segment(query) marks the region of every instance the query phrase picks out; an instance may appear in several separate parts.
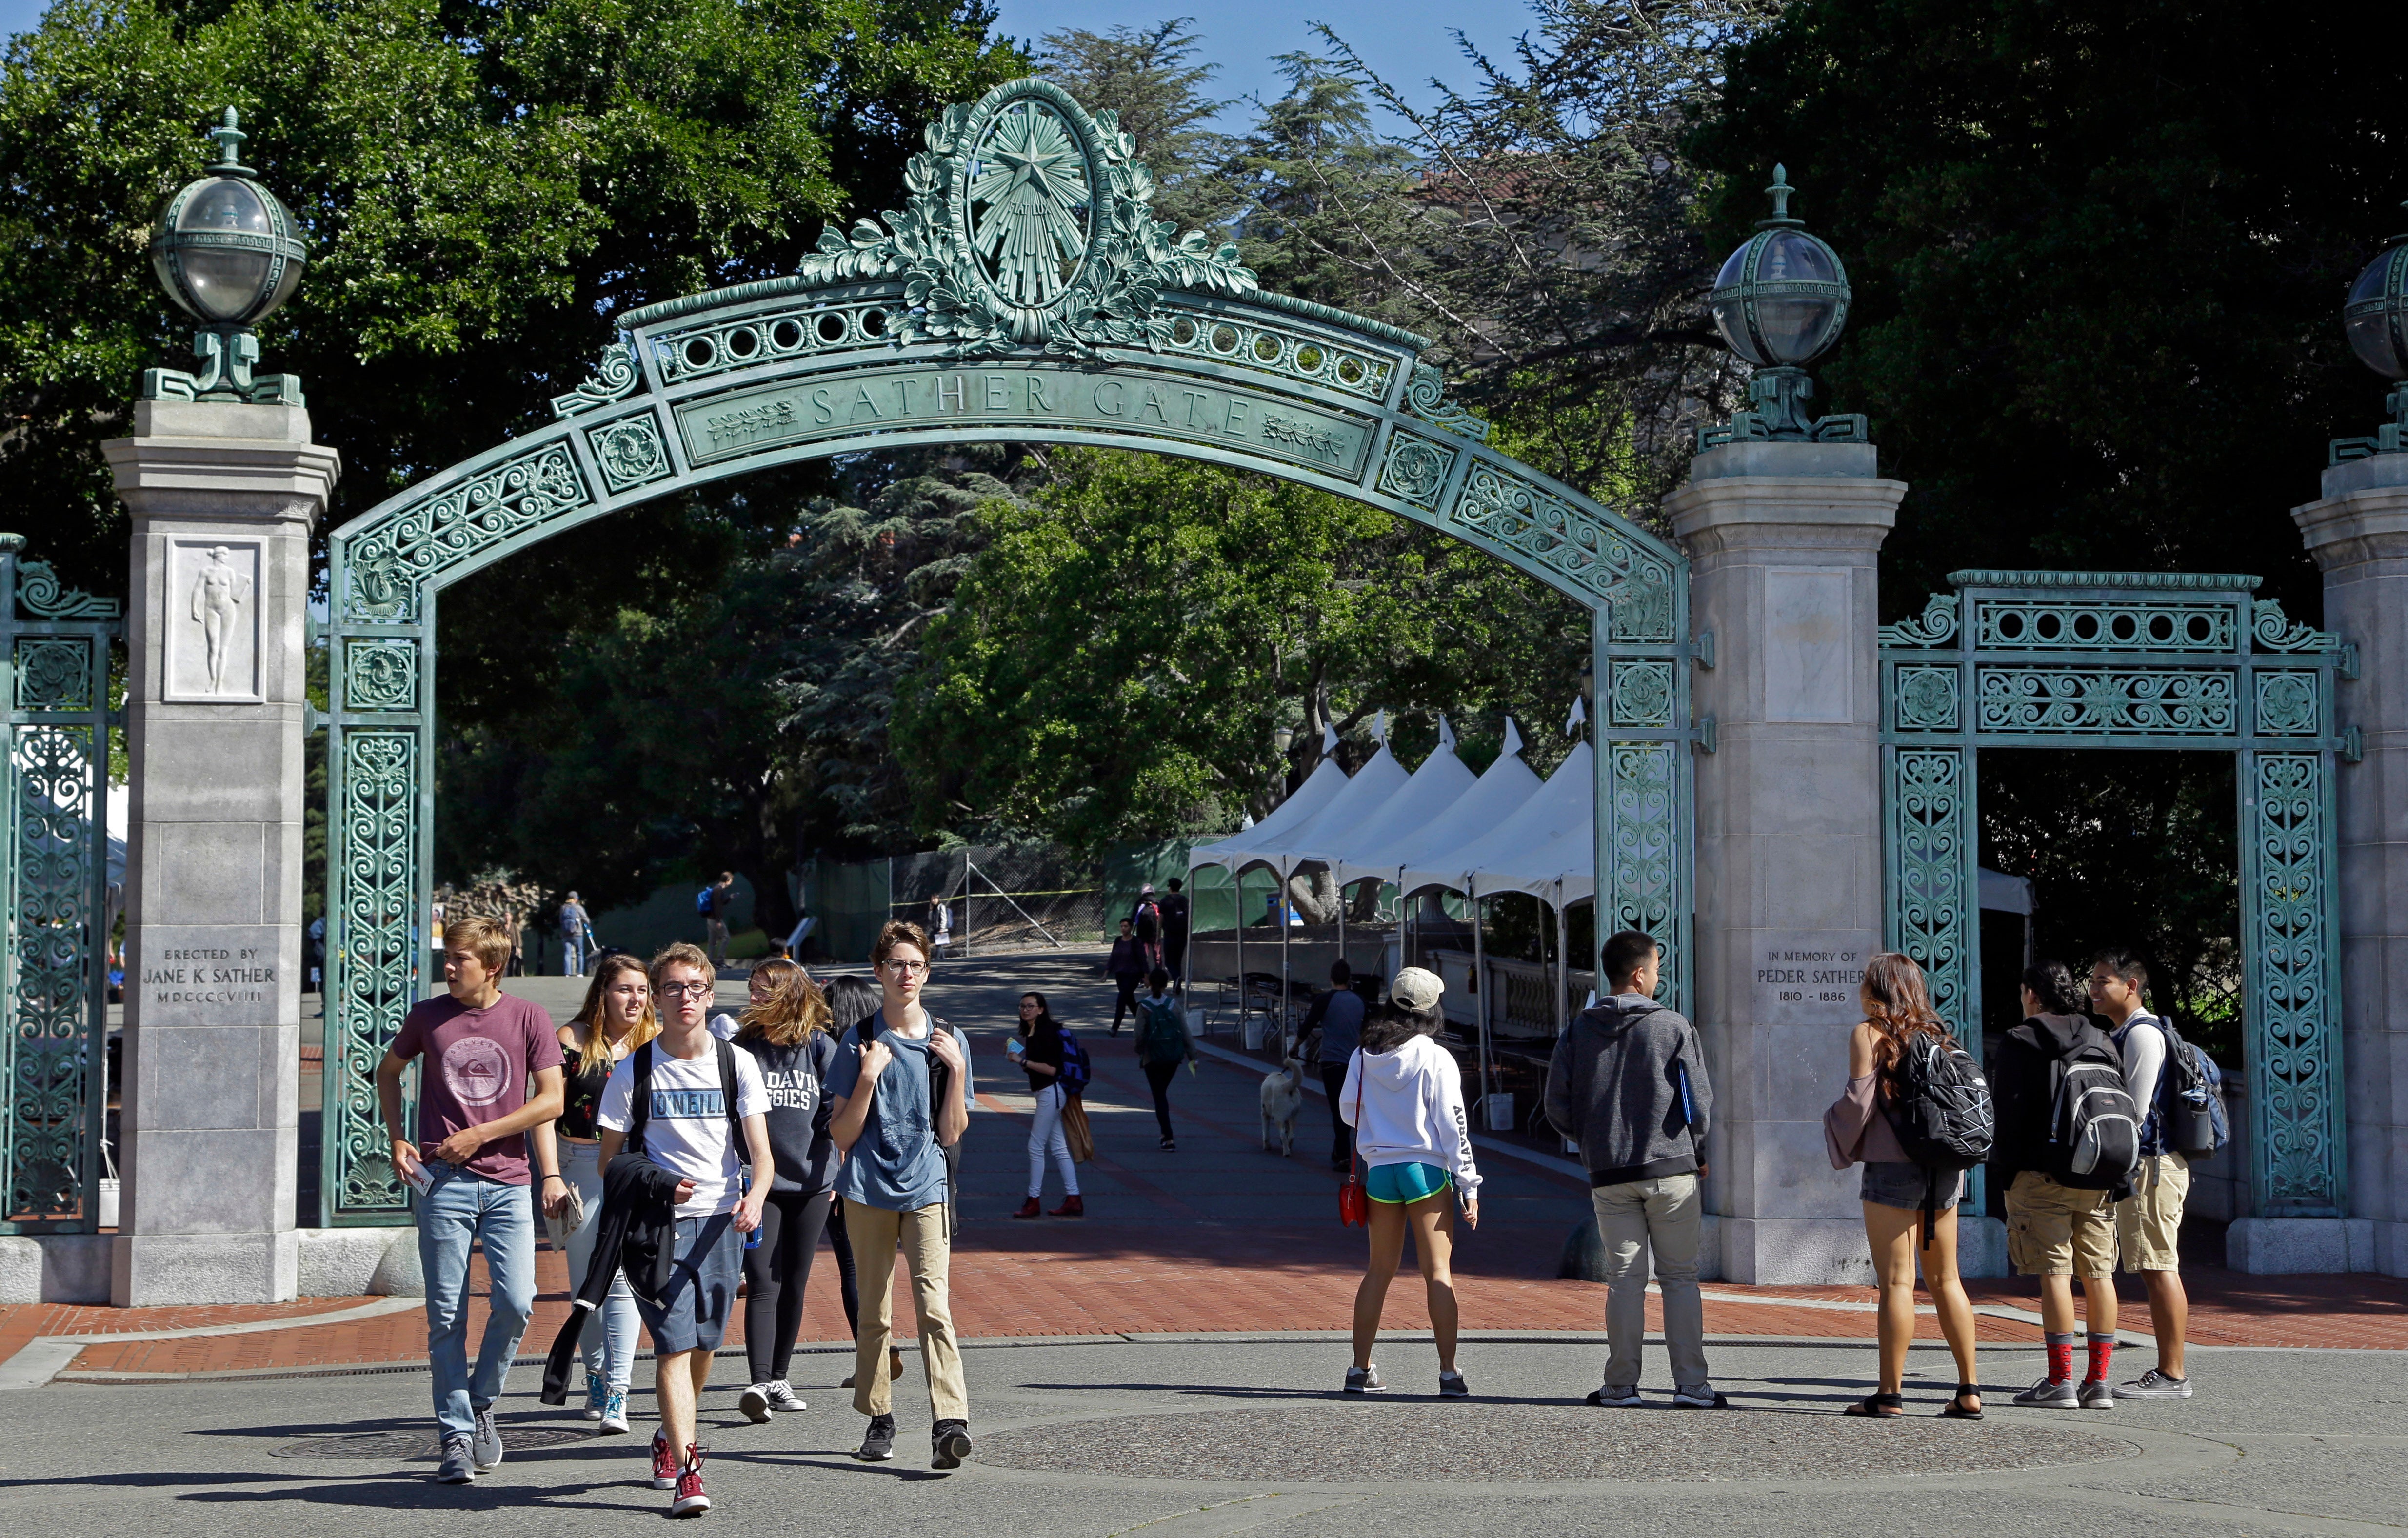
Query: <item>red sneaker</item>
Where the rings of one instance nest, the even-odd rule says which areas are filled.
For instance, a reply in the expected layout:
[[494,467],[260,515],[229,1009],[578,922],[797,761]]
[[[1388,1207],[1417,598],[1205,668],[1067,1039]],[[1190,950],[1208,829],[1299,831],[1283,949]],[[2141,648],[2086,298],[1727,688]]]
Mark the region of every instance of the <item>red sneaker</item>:
[[712,1503],[703,1489],[701,1469],[708,1449],[698,1445],[689,1445],[689,1460],[675,1479],[675,1495],[670,1511],[672,1516],[695,1516],[708,1511]]
[[663,1430],[656,1430],[652,1445],[652,1486],[659,1491],[677,1488],[681,1471],[679,1463]]

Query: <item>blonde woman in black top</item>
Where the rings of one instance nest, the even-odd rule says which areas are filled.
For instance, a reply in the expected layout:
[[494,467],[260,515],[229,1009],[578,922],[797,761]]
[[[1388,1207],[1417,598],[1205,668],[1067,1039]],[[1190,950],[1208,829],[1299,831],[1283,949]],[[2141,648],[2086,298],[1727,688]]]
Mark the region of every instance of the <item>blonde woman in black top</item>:
[[756,965],[750,979],[751,1002],[741,1014],[736,1042],[759,1064],[771,1104],[766,1119],[773,1169],[772,1186],[762,1214],[758,1243],[744,1252],[746,1353],[752,1377],[738,1406],[754,1423],[767,1422],[774,1411],[800,1412],[808,1407],[787,1382],[791,1357],[800,1328],[811,1262],[827,1219],[838,1159],[828,1130],[830,1109],[823,1085],[836,1054],[829,1006],[822,991],[799,964],[774,957]]
[[[540,1155],[542,1143],[557,1138],[560,1157],[542,1159],[558,1167],[582,1204],[577,1226],[565,1238],[571,1291],[581,1284],[597,1235],[603,1200],[595,1110],[615,1065],[659,1032],[647,970],[639,959],[621,953],[599,962],[579,1014],[557,1030],[564,1059],[564,1107],[559,1120],[533,1129]],[[603,1307],[587,1319],[579,1345],[585,1370],[586,1418],[598,1421],[597,1436],[627,1432],[625,1398],[638,1342],[639,1317],[624,1274],[614,1278]],[[567,1194],[556,1191],[552,1216],[562,1217]]]

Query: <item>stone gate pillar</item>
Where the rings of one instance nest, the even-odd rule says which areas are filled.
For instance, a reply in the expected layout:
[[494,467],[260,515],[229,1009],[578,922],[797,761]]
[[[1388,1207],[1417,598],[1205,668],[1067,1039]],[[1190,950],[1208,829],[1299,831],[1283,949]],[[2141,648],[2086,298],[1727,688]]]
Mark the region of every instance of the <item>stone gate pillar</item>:
[[1698,1022],[1708,1046],[1716,1100],[1707,1187],[1709,1211],[1718,1215],[1724,1276],[1756,1284],[1812,1284],[1870,1279],[1854,1175],[1829,1170],[1819,1118],[1844,1078],[1846,1029],[1859,1018],[1856,984],[1882,939],[1883,891],[1877,644],[1877,554],[1906,485],[1879,478],[1870,444],[1747,440],[1700,452],[1687,485],[1664,504],[1692,561],[1692,628],[1713,633],[1713,666],[1693,675],[1695,711],[1715,721],[1715,747],[1696,759],[1696,932]]
[[2346,1085],[2348,1220],[2258,1218],[2235,1224],[2235,1268],[2259,1272],[2371,1271],[2408,1276],[2408,453],[2388,453],[2350,461],[2324,471],[2321,499],[2294,509],[2293,516],[2324,577],[2324,626],[2358,647],[2360,676],[2338,686],[2337,724],[2363,734],[2363,760],[2339,768],[2336,788],[2342,999],[2341,1082]]
[[336,452],[311,443],[308,414],[299,406],[144,400],[136,407],[136,436],[103,445],[134,523],[126,637],[130,668],[126,719],[131,761],[121,1227],[111,1253],[111,1301],[118,1305],[289,1301],[296,1292],[295,1211],[305,720],[305,625],[311,530],[340,468]]

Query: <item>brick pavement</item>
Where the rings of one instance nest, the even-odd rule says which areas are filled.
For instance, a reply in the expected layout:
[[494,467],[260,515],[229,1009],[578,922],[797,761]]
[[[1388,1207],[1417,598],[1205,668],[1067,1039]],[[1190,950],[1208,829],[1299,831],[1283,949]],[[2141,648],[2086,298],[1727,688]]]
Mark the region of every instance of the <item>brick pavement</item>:
[[[1346,1329],[1361,1264],[1362,1238],[1335,1222],[1334,1175],[1312,1160],[1327,1129],[1319,1102],[1307,1103],[1296,1159],[1278,1160],[1260,1152],[1253,1074],[1218,1062],[1180,1079],[1173,1092],[1181,1151],[1156,1151],[1149,1096],[1124,1042],[1088,1031],[1097,1079],[1089,1095],[1099,1155],[1082,1172],[1091,1217],[1021,1224],[1001,1216],[1017,1199],[1026,1123],[1025,1085],[1001,1063],[1002,1030],[980,1023],[1008,1018],[1013,989],[1041,985],[1074,1026],[1111,997],[1076,964],[1015,957],[1006,976],[979,981],[972,964],[957,964],[939,1009],[973,1032],[985,1113],[975,1119],[966,1165],[972,1173],[952,1284],[958,1330],[967,1337]],[[1584,1207],[1577,1181],[1500,1157],[1484,1162],[1484,1228],[1461,1238],[1457,1259],[1465,1329],[1563,1332],[1601,1329],[1602,1287],[1553,1277],[1563,1236]],[[2193,1269],[2191,1339],[2201,1344],[2408,1347],[2408,1282],[2378,1277],[2252,1277]],[[233,1372],[423,1361],[423,1315],[411,1310],[380,1317],[244,1335],[93,1344],[72,1366],[78,1374]],[[1711,1333],[1790,1338],[1866,1338],[1872,1332],[1870,1287],[1754,1288],[1711,1282],[1705,1317]],[[351,1307],[360,1300],[320,1299],[284,1305],[130,1311],[53,1305],[0,1308],[0,1360],[36,1335],[100,1333],[293,1318]],[[522,1353],[540,1354],[567,1313],[565,1261],[548,1249],[539,1256],[540,1300]],[[811,1280],[802,1339],[833,1343],[847,1338],[831,1263],[824,1250]],[[1386,1323],[1397,1330],[1427,1329],[1418,1281],[1408,1270],[1391,1291]],[[1976,1303],[2036,1308],[2036,1286],[2026,1279],[1971,1283]],[[1984,1315],[1981,1337],[2001,1344],[2037,1344],[2037,1328],[2017,1319]],[[2125,1330],[2146,1333],[2147,1309],[2133,1287],[2122,1312]],[[898,1278],[896,1317],[909,1330],[910,1302]],[[1917,1333],[1937,1339],[1936,1321],[1924,1315]]]

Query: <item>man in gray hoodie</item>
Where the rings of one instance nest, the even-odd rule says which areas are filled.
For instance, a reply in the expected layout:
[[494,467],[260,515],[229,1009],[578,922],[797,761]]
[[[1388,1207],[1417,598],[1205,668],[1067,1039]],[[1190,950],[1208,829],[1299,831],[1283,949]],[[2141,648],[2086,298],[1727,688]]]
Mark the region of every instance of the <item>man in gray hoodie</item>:
[[1625,930],[1607,941],[1601,960],[1613,995],[1578,1015],[1557,1043],[1548,1071],[1544,1104],[1549,1122],[1578,1144],[1590,1177],[1593,1204],[1607,1259],[1609,1356],[1602,1385],[1586,1401],[1604,1406],[1639,1406],[1649,1250],[1663,1298],[1665,1334],[1674,1377],[1676,1408],[1723,1408],[1728,1401],[1710,1384],[1697,1266],[1702,1226],[1703,1143],[1710,1127],[1712,1095],[1699,1037],[1687,1019],[1653,1000],[1659,980],[1660,947],[1645,933]]

